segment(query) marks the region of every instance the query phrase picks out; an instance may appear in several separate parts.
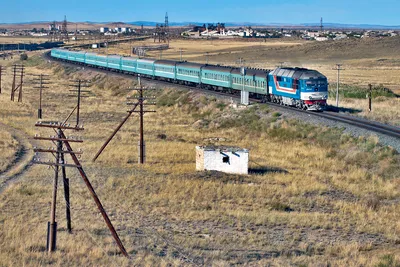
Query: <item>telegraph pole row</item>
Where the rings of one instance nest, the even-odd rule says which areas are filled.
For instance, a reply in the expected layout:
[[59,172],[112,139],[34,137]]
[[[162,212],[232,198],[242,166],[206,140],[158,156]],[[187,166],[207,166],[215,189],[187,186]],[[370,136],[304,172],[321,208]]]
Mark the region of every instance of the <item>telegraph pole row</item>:
[[[82,94],[80,94],[87,91],[81,91],[82,84],[82,80],[76,80],[78,85],[77,90],[70,90],[77,93],[77,105],[63,122],[42,122],[40,121],[35,124],[36,127],[49,128],[53,129],[57,135],[55,136],[43,137],[35,135],[35,140],[50,141],[57,146],[55,147],[46,149],[40,148],[34,148],[35,156],[33,163],[45,165],[53,167],[55,172],[53,183],[53,190],[50,216],[50,220],[48,223],[47,246],[48,253],[56,250],[56,235],[57,231],[56,210],[59,169],[61,166],[64,186],[64,195],[66,203],[66,212],[67,228],[69,233],[72,232],[70,206],[70,189],[69,180],[66,176],[66,167],[77,168],[90,192],[114,239],[123,255],[129,258],[129,256],[107,214],[91,184],[77,156],[78,155],[82,154],[82,151],[74,151],[72,148],[70,143],[83,143],[82,138],[73,137],[69,137],[63,132],[67,130],[82,131],[85,129],[80,124],[79,113]],[[51,153],[55,158],[55,162],[41,160],[38,156],[38,153]],[[67,122],[76,110],[76,126],[70,126]],[[73,164],[69,164],[65,159],[65,154],[70,155],[73,161]]]

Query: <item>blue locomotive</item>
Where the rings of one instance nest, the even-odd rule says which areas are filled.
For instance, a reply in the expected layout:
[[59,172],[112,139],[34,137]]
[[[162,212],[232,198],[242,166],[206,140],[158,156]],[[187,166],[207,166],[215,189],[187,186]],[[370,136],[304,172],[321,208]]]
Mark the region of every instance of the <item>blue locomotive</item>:
[[243,90],[249,92],[250,96],[267,101],[309,110],[323,110],[326,106],[328,95],[328,82],[326,77],[317,71],[303,68],[293,68],[283,67],[272,70],[248,68],[244,74],[240,68],[234,67],[167,60],[158,60],[146,58],[123,57],[114,55],[105,56],[87,52],[70,51],[65,49],[52,49],[51,56],[59,59],[111,70],[128,73],[137,74],[154,79],[164,80],[169,82],[201,87],[208,89],[225,91],[233,93]]

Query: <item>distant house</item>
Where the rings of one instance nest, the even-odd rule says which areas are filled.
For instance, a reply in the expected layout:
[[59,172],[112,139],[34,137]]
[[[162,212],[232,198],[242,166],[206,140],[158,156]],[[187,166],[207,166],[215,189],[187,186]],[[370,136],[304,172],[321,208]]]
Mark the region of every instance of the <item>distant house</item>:
[[327,41],[330,40],[326,37],[315,37],[315,40],[318,41]]
[[109,28],[107,27],[101,27],[100,30],[101,33],[105,33],[109,31]]
[[246,149],[236,147],[214,146],[196,146],[196,170],[198,171],[211,170],[237,174],[248,174],[249,151]]

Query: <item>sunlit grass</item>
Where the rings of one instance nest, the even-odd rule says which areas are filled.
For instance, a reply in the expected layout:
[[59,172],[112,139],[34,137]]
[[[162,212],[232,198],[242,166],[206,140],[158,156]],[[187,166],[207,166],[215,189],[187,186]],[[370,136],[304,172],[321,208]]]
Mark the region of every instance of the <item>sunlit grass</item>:
[[[261,265],[315,265],[328,262],[332,266],[345,266],[376,265],[385,260],[381,256],[387,254],[398,260],[399,251],[395,249],[399,242],[400,224],[398,169],[399,155],[392,150],[381,146],[377,137],[353,138],[336,129],[324,128],[293,121],[265,106],[256,106],[240,111],[219,100],[168,88],[154,92],[160,100],[156,113],[145,115],[145,136],[147,147],[147,164],[138,166],[138,118],[133,115],[95,163],[91,162],[92,157],[126,114],[126,88],[135,83],[134,79],[120,78],[83,70],[67,69],[35,59],[39,65],[27,67],[30,73],[51,73],[56,84],[45,91],[44,112],[45,120],[59,120],[66,117],[75,104],[75,99],[68,98],[68,80],[79,78],[96,81],[90,89],[95,96],[83,99],[82,118],[85,128],[83,145],[73,145],[73,149],[84,148],[83,166],[132,258],[131,262],[121,257],[84,184],[75,170],[67,169],[71,183],[71,198],[73,234],[69,235],[65,230],[65,207],[60,184],[57,215],[59,227],[57,252],[49,256],[45,251],[46,225],[49,218],[51,187],[54,171],[41,166],[34,166],[16,183],[10,186],[0,197],[0,265],[11,266],[34,265],[81,266],[186,265],[177,258],[182,253],[203,259],[206,265],[252,264]],[[250,149],[250,175],[244,176],[195,171],[195,146],[207,143],[233,145]],[[48,131],[35,129],[37,101],[37,92],[27,86],[23,104],[11,103],[6,95],[1,95],[0,115],[3,122],[23,130],[32,136],[38,131],[43,135],[54,134]],[[7,76],[6,87],[11,84]]]

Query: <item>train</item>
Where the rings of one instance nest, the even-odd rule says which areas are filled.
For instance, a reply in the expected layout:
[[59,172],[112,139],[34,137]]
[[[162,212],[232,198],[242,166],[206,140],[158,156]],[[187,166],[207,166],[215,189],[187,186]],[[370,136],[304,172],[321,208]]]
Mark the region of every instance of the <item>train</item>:
[[73,51],[62,48],[51,49],[51,56],[57,59],[109,70],[114,71],[132,74],[139,74],[145,77],[184,85],[200,87],[206,89],[222,91],[234,94],[244,90],[248,92],[250,97],[259,99],[263,102],[271,102],[306,110],[321,111],[326,109],[328,96],[328,82],[327,77],[315,70],[295,67],[279,67],[272,70],[251,68],[242,68],[227,66],[204,64],[192,62],[145,58],[126,57],[117,55],[102,55],[94,53],[81,51]]

